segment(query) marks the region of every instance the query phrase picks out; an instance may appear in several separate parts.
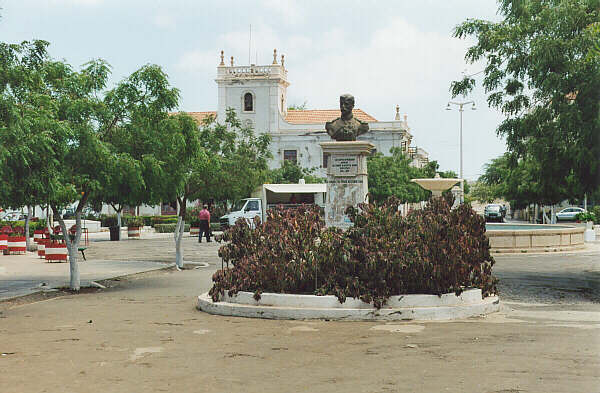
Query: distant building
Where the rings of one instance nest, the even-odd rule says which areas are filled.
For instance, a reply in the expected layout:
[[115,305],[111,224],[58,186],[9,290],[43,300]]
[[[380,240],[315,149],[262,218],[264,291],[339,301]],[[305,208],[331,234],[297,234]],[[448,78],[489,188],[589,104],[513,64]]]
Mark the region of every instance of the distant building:
[[[258,132],[267,132],[272,136],[271,151],[273,157],[269,163],[270,168],[279,168],[285,160],[290,160],[305,168],[317,168],[317,174],[324,177],[328,157],[321,152],[319,142],[332,141],[324,129],[325,123],[340,116],[340,109],[326,109],[288,110],[287,91],[289,84],[282,54],[279,63],[274,50],[272,65],[262,65],[234,66],[232,56],[229,65],[225,64],[223,52],[221,52],[221,61],[217,68],[218,100],[218,111],[188,112],[200,123],[208,116],[215,116],[219,121],[225,119],[227,108],[233,108],[243,124],[251,126]],[[370,131],[357,139],[374,143],[376,151],[389,156],[391,148],[398,147],[412,159],[412,166],[421,167],[429,163],[428,153],[423,149],[411,146],[413,136],[410,134],[406,116],[401,120],[397,105],[395,119],[391,121],[380,121],[360,109],[354,109],[354,116],[361,120],[369,123]]]

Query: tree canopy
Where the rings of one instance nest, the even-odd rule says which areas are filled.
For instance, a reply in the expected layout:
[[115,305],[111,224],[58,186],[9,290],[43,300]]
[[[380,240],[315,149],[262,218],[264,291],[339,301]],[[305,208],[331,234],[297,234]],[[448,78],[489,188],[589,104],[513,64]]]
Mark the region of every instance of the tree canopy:
[[421,169],[410,166],[410,159],[402,153],[400,149],[392,149],[390,156],[385,156],[379,152],[373,155],[368,158],[368,181],[370,200],[374,202],[382,202],[391,196],[395,196],[402,202],[416,202],[428,199],[430,193],[422,188],[417,184],[410,180],[414,178],[433,177],[437,168],[437,163],[430,163],[425,169]]
[[[483,85],[488,95],[487,104],[502,111],[507,117],[497,129],[497,133],[505,138],[511,158],[507,164],[514,170],[509,174],[516,177],[511,182],[534,181],[532,196],[542,197],[546,203],[555,203],[566,198],[596,192],[600,187],[600,58],[598,54],[600,0],[501,0],[499,4],[499,13],[504,19],[499,22],[469,19],[455,28],[454,35],[460,38],[474,36],[478,42],[468,49],[465,57],[468,62],[486,61]],[[451,89],[453,96],[470,92],[475,86],[475,80],[469,76],[460,81],[452,82]]]
[[169,85],[167,76],[158,65],[145,65],[107,92],[102,103],[102,126],[100,137],[109,146],[111,157],[109,169],[111,175],[95,196],[98,201],[109,203],[119,212],[126,206],[138,206],[142,204],[160,203],[163,195],[148,187],[146,178],[158,172],[159,162],[152,153],[156,152],[157,144],[161,143],[161,135],[170,111],[178,105],[179,91]]
[[52,147],[52,133],[58,125],[53,119],[54,109],[45,84],[45,63],[48,59],[47,48],[49,43],[39,40],[17,44],[0,43],[0,171],[3,181],[0,197],[4,205],[15,208],[43,203],[47,201],[44,191],[45,185],[45,173],[55,162],[45,160]]
[[222,123],[217,122],[213,117],[208,118],[202,126],[199,134],[200,144],[206,156],[192,178],[193,197],[204,201],[214,200],[218,202],[231,201],[246,197],[252,193],[257,187],[266,182],[268,174],[268,160],[271,156],[268,148],[271,140],[270,135],[266,133],[256,134],[253,128],[242,125],[233,109],[229,108]]

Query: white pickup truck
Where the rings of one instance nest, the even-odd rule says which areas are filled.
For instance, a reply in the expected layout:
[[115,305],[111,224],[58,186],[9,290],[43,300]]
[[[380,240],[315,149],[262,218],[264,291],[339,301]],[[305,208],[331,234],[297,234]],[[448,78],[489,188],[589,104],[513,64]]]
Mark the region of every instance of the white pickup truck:
[[245,198],[235,203],[230,213],[220,217],[220,224],[222,229],[233,226],[238,219],[242,218],[249,223],[253,223],[254,217],[258,217],[262,223],[266,218],[266,210],[274,206],[293,207],[302,204],[315,204],[322,207],[324,206],[326,188],[326,184],[301,184],[264,184],[261,190],[256,192],[262,196],[260,197]]

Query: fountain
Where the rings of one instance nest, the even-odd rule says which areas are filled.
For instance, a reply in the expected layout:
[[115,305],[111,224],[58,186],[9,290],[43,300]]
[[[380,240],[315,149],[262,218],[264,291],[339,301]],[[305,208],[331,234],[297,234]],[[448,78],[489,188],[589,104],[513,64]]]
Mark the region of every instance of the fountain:
[[439,174],[440,173],[436,173],[434,178],[429,178],[411,179],[411,181],[417,183],[423,188],[427,190],[431,191],[434,197],[440,197],[444,191],[448,190],[456,184],[463,181],[463,179],[453,178],[441,178]]

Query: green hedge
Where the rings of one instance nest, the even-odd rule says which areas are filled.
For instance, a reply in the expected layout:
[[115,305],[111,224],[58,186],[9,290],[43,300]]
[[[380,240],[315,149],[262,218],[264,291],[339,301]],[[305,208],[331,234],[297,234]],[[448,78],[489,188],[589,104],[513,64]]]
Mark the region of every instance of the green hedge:
[[[176,224],[155,224],[154,228],[157,233],[173,233],[175,232]],[[190,228],[190,224],[185,224],[184,228],[184,232],[189,232]]]
[[157,224],[173,224],[177,223],[178,217],[179,216],[173,215],[166,215],[164,216],[153,216],[151,219],[151,224],[154,228]]
[[595,216],[594,224],[600,224],[600,205],[595,205],[591,210],[591,211]]

